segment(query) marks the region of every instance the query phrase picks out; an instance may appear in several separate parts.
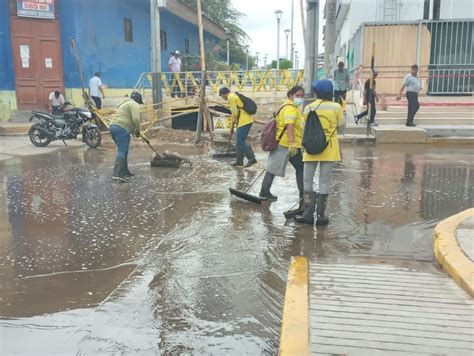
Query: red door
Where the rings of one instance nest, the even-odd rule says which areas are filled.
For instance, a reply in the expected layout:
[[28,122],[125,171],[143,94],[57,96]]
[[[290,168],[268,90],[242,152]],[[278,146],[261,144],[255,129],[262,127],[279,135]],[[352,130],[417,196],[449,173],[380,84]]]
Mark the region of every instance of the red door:
[[59,20],[46,20],[22,18],[11,16],[11,29],[16,85],[17,104],[19,109],[45,109],[47,106],[49,93],[53,91],[58,90],[64,94],[63,67],[61,52]]

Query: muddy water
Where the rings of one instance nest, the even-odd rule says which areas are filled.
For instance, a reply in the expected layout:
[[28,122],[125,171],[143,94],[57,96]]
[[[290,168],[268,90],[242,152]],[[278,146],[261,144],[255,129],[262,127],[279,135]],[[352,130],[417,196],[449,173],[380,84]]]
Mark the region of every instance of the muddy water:
[[[167,354],[174,353],[203,354],[275,354],[278,348],[280,321],[289,261],[292,255],[341,259],[360,256],[432,261],[432,231],[439,220],[473,205],[474,174],[471,149],[459,147],[395,146],[344,146],[344,162],[335,167],[328,209],[331,223],[326,229],[285,222],[283,213],[297,201],[292,167],[285,178],[276,178],[272,192],[280,197],[277,203],[258,206],[230,197],[226,188],[234,186],[244,189],[258,174],[264,163],[249,170],[237,171],[228,168],[228,162],[195,155],[193,167],[176,170],[150,169],[148,150],[134,149],[130,158],[137,175],[130,184],[112,184],[110,180],[113,152],[109,150],[82,150],[7,161],[0,165],[0,349],[0,353],[49,354],[55,352],[84,354],[113,353]],[[257,157],[264,162],[265,154]]]

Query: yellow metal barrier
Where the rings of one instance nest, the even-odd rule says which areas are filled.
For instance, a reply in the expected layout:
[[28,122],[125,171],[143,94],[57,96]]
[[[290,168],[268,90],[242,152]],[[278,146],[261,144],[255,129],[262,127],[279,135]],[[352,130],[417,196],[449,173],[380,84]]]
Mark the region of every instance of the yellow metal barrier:
[[[303,70],[290,70],[241,71],[231,71],[207,72],[206,80],[213,94],[217,92],[223,86],[235,88],[240,91],[263,92],[271,92],[276,91],[289,90],[292,86],[303,83],[304,74]],[[165,93],[170,94],[174,91],[179,88],[180,93],[187,93],[191,90],[196,93],[200,90],[201,76],[201,72],[181,72],[179,73],[161,73],[161,77],[162,87]],[[152,87],[152,77],[151,73],[143,73],[135,88],[137,90],[143,90]]]

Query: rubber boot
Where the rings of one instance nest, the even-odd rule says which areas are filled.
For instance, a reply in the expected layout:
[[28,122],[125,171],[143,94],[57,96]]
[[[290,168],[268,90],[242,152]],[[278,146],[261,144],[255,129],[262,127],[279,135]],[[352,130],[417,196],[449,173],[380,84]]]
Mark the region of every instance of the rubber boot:
[[124,176],[128,178],[135,176],[135,174],[130,171],[128,167],[128,158],[125,159]]
[[295,222],[310,224],[310,225],[314,224],[314,213],[315,211],[317,194],[315,192],[312,192],[308,193],[304,193],[304,210],[302,214],[300,215],[296,215],[295,217]]
[[321,226],[328,225],[329,221],[328,217],[325,216],[325,212],[327,205],[328,194],[318,194],[317,201],[317,218],[316,225]]
[[236,162],[230,165],[233,166],[231,167],[239,168],[243,167],[244,153],[241,149],[242,148],[237,147],[236,150]]
[[302,195],[300,195],[298,207],[296,209],[292,209],[284,212],[284,215],[286,219],[290,219],[295,218],[296,215],[301,215],[304,211],[304,200]]
[[277,196],[272,195],[270,191],[273,181],[275,176],[273,174],[266,172],[262,182],[261,190],[259,196],[263,199],[272,201],[276,201],[277,200]]
[[247,145],[247,146],[245,149],[244,153],[248,161],[246,165],[244,166],[248,168],[257,163],[253,150],[250,145]]
[[116,159],[114,167],[113,177],[113,180],[120,182],[128,182],[128,178],[125,177],[124,174],[125,159]]

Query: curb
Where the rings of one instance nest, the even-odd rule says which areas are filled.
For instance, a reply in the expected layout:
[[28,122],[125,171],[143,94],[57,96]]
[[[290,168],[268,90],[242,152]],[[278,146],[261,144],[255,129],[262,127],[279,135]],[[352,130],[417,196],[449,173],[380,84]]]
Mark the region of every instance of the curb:
[[307,258],[302,256],[293,257],[289,269],[282,321],[279,355],[293,355],[304,356],[309,355],[309,302],[308,291],[309,271]]
[[458,227],[465,219],[474,215],[474,208],[471,208],[444,220],[436,226],[434,234],[434,253],[438,262],[448,273],[470,296],[474,298],[474,263],[464,254],[459,245],[456,238],[456,232]]

